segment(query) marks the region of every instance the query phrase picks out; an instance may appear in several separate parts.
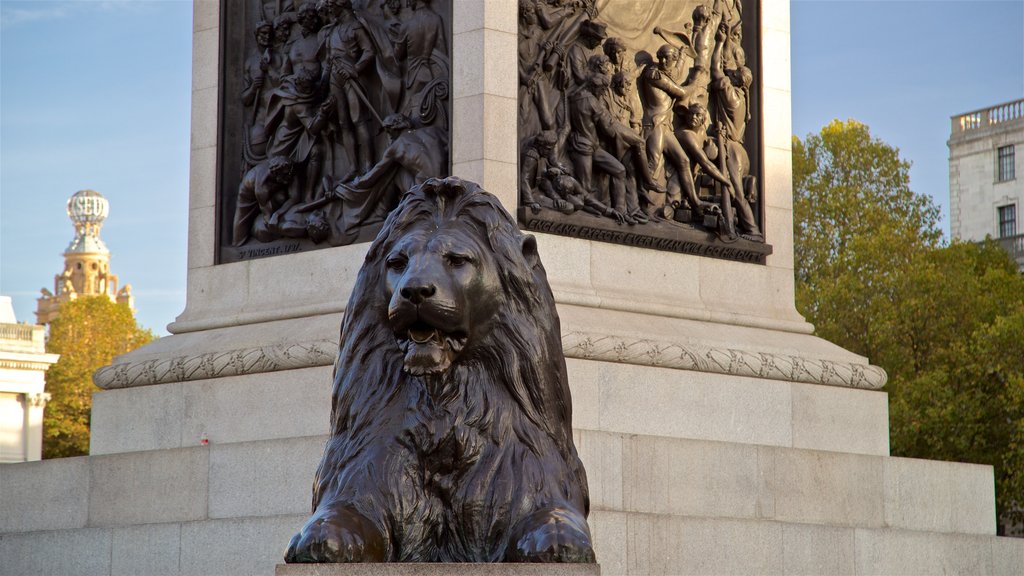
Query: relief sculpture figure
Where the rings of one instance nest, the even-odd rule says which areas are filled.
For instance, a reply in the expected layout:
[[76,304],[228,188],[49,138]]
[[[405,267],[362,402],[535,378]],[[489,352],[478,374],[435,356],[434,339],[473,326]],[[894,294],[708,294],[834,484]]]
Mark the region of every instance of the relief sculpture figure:
[[432,178],[406,192],[371,246],[352,292],[342,327],[332,398],[331,433],[314,480],[312,515],[287,545],[286,562],[595,562],[587,519],[589,504],[586,476],[572,439],[572,409],[558,318],[534,237],[522,234],[499,200],[468,181]]
[[[771,250],[762,233],[764,210],[757,177],[762,167],[759,115],[756,57],[748,60],[744,34],[756,30],[759,7],[745,9],[743,0],[673,0],[669,2],[618,2],[582,0],[519,0],[519,143],[520,147],[519,218],[524,228],[762,264]],[[553,147],[546,145],[554,134]]]
[[[240,49],[230,44],[226,61],[239,68],[240,78],[224,96],[226,112],[221,145],[233,156],[220,177],[222,227],[219,262],[307,250],[318,244],[334,246],[372,239],[405,190],[432,177],[445,177],[449,170],[450,27],[453,7],[449,0],[223,0],[245,34]],[[268,159],[287,159],[291,167],[287,188],[274,191],[271,214],[263,216],[249,181],[268,169]],[[267,250],[248,250],[250,244],[282,244]],[[270,226],[270,215],[280,212]]]

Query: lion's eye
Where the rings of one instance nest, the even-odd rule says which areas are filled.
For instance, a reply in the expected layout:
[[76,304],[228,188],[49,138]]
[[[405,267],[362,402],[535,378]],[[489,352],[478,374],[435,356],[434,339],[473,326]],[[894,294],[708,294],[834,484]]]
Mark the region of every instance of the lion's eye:
[[398,271],[404,270],[408,262],[406,257],[400,254],[388,257],[386,261],[386,265],[389,269],[393,270]]
[[469,255],[450,253],[445,256],[448,264],[454,267],[460,267],[472,262],[472,259]]

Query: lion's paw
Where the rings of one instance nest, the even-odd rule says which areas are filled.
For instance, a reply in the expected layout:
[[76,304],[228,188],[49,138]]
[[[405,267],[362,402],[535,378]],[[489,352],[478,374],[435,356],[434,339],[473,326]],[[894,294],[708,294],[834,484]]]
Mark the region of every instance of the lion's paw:
[[386,558],[386,550],[385,539],[378,529],[364,516],[346,507],[337,509],[320,507],[297,534],[293,537],[285,554],[285,563],[383,562]]
[[513,545],[505,560],[513,562],[557,562],[590,563],[596,562],[589,531],[585,518],[577,512],[562,508],[552,508],[538,511],[521,521],[514,533]]

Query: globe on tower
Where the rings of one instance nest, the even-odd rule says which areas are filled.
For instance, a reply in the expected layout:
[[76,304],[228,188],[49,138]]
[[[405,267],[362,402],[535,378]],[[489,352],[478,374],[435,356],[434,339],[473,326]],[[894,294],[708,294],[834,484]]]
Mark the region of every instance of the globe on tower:
[[75,235],[65,251],[63,272],[54,277],[54,287],[52,292],[46,288],[41,289],[41,297],[37,299],[37,323],[48,324],[58,316],[61,303],[83,296],[105,295],[113,301],[126,304],[134,311],[134,300],[129,283],[118,289],[118,276],[109,272],[110,252],[100,237],[100,228],[109,214],[110,202],[95,190],[85,189],[77,192],[68,199],[67,213],[75,228]]

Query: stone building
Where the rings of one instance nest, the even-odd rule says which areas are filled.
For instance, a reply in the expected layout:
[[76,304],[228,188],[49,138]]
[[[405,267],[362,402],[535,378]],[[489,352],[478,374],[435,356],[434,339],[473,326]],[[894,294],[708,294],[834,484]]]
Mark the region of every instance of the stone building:
[[952,238],[978,242],[988,236],[998,240],[1024,271],[1024,227],[1020,224],[1024,213],[1024,162],[1021,158],[1024,153],[1024,98],[986,108],[953,116],[949,142],[950,198],[950,221]]
[[58,355],[45,353],[44,330],[43,326],[24,323],[17,324],[10,297],[0,295],[0,463],[19,462],[41,460],[41,451],[43,411],[49,396],[44,390],[45,386],[44,375],[47,369],[58,360]]
[[77,192],[68,199],[67,213],[75,228],[75,236],[64,253],[64,270],[54,277],[53,291],[43,288],[37,306],[36,317],[39,324],[48,324],[58,316],[61,303],[83,296],[107,295],[112,301],[126,304],[134,310],[134,301],[129,283],[118,289],[118,277],[110,272],[110,252],[100,237],[100,229],[109,212],[109,203],[100,193],[86,188]]

